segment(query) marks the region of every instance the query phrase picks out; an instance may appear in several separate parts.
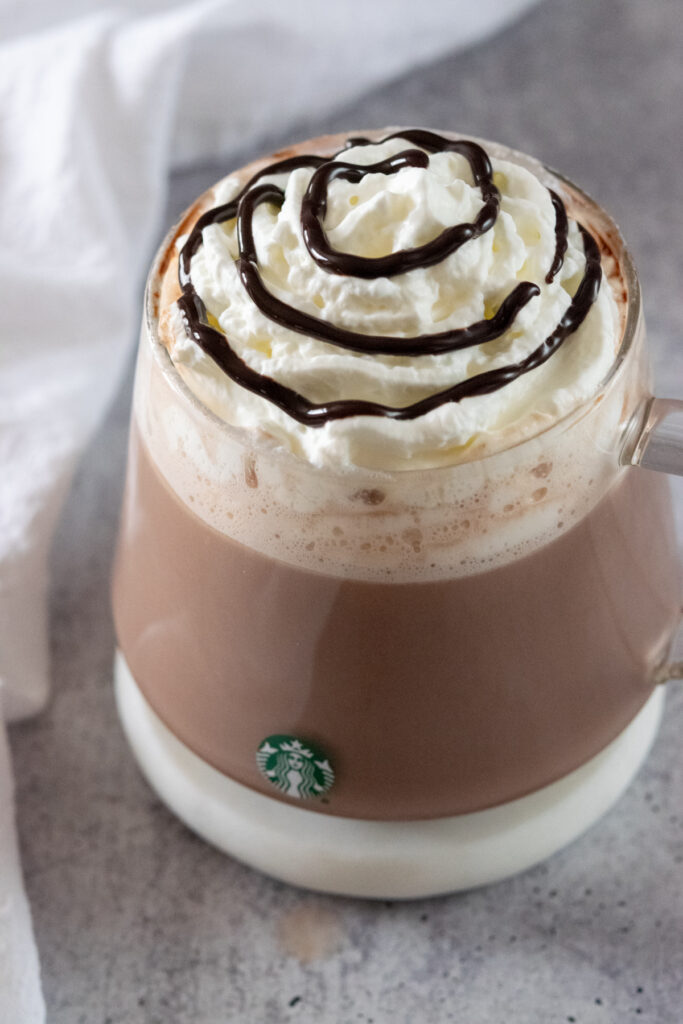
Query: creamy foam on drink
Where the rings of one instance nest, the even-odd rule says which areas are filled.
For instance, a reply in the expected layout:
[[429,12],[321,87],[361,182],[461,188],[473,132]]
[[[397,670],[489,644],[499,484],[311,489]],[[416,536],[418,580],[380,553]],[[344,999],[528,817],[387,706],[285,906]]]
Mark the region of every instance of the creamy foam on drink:
[[[187,233],[176,241],[186,261],[186,280],[201,303],[204,321],[214,333],[212,353],[200,346],[185,304],[171,303],[162,315],[162,334],[176,367],[199,399],[228,423],[257,432],[317,465],[341,468],[354,465],[388,470],[449,464],[496,451],[544,428],[592,396],[612,364],[622,323],[610,283],[597,281],[567,333],[537,367],[477,392],[477,381],[530,359],[571,316],[590,266],[590,236],[575,220],[563,221],[563,203],[541,165],[520,156],[520,162],[488,154],[475,143],[449,141],[429,133],[406,131],[372,143],[353,139],[328,160],[312,153],[310,167],[301,154],[271,164],[245,189],[245,177],[231,176],[215,186],[209,204],[224,211],[219,218],[204,215],[189,247]],[[244,386],[215,359],[223,341],[256,378],[253,388]],[[298,417],[294,406],[267,393],[272,381],[304,400],[306,414]],[[254,301],[245,269],[279,307],[274,311]],[[464,236],[431,259],[425,253],[459,228]],[[337,173],[344,165],[382,169],[345,178]],[[367,415],[361,403],[379,404],[392,413]],[[340,402],[354,409],[338,417],[324,412]],[[311,195],[315,180],[324,176],[314,210]],[[419,405],[425,409],[407,419],[394,416]],[[230,205],[243,191],[252,208]],[[457,399],[430,400],[458,387]],[[317,258],[315,231],[328,259]],[[283,305],[294,311],[289,319],[277,314]],[[475,324],[473,339],[457,337]],[[476,333],[494,335],[477,343]]]

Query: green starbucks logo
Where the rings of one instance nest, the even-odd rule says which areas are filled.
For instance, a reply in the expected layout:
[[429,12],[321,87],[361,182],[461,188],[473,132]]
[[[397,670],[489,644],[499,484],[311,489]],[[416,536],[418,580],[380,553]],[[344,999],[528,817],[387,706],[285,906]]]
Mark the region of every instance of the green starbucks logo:
[[334,771],[324,752],[315,746],[288,735],[271,735],[262,741],[256,753],[257,764],[264,777],[287,796],[299,799],[307,799],[325,794],[333,785],[335,777]]

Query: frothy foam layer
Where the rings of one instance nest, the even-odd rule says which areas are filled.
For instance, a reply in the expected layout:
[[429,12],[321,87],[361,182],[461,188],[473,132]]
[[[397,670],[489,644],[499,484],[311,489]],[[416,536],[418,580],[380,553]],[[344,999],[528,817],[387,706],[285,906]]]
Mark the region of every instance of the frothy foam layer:
[[633,357],[600,401],[575,418],[516,447],[477,461],[416,473],[335,472],[311,466],[275,448],[244,446],[242,438],[211,417],[158,366],[168,358],[163,348],[142,341],[134,418],[151,456],[178,499],[212,529],[271,558],[308,571],[346,578],[399,583],[459,578],[504,566],[555,540],[586,517],[619,476],[617,442],[645,386],[640,359]]
[[[308,166],[262,178],[285,189],[283,206],[260,205],[254,210],[253,229],[261,276],[268,291],[300,311],[353,331],[404,338],[452,329],[492,318],[506,296],[523,281],[532,282],[540,291],[518,312],[511,327],[493,341],[455,351],[419,356],[371,355],[346,350],[296,332],[266,317],[249,298],[238,273],[235,221],[206,226],[191,265],[192,281],[210,316],[248,366],[321,403],[344,397],[404,407],[451,384],[524,359],[548,337],[567,311],[587,263],[579,227],[570,221],[567,248],[561,267],[550,282],[546,280],[556,253],[556,216],[543,169],[527,160],[518,163],[493,153],[493,182],[501,193],[500,212],[493,228],[470,240],[438,263],[393,276],[368,279],[330,273],[315,262],[303,241],[300,210],[314,170]],[[317,466],[362,466],[381,469],[419,468],[459,462],[504,448],[550,425],[593,395],[612,363],[620,334],[620,315],[610,283],[604,284],[584,321],[547,362],[497,391],[446,403],[424,415],[405,421],[359,415],[311,427],[298,422],[276,405],[234,383],[188,335],[177,308],[171,300],[162,311],[162,336],[182,377],[201,402],[226,421],[275,442]],[[357,182],[334,180],[328,186],[324,227],[330,245],[339,251],[375,258],[428,243],[455,223],[475,221],[484,202],[464,155],[433,152],[426,167],[408,166],[393,174],[370,173]],[[343,162],[367,166],[405,151],[407,142],[397,137],[379,145],[355,146],[343,152]],[[245,174],[219,183],[206,205],[226,204],[243,187]]]

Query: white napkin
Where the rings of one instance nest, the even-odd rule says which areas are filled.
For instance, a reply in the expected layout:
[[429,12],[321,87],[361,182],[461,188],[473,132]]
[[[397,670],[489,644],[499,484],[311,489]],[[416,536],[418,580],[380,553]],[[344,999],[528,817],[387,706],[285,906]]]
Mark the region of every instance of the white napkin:
[[[21,5],[0,0],[0,22],[14,38],[0,46],[0,618],[0,693],[7,719],[24,717],[40,710],[47,696],[47,557],[54,527],[77,458],[116,388],[136,328],[138,289],[164,205],[166,177],[172,163],[199,161],[249,143],[303,116],[315,117],[409,67],[479,39],[530,5],[535,0],[433,0],[422,6],[411,0],[262,0],[186,3],[136,0],[134,17],[121,6],[102,12],[96,0],[68,0],[61,9],[90,15],[40,32],[45,18],[54,23],[59,6],[46,2]],[[30,1024],[43,1018],[36,958],[16,855],[9,770],[0,721],[0,1020]]]

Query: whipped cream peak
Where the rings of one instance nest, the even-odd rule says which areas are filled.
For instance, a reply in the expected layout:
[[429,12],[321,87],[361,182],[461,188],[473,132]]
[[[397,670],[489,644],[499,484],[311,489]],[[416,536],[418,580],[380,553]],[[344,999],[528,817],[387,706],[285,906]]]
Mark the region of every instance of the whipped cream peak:
[[601,285],[600,250],[588,229],[567,217],[563,199],[519,161],[489,156],[479,143],[407,129],[377,141],[353,139],[332,157],[302,152],[262,169],[245,184],[241,176],[228,177],[214,189],[212,203],[185,237],[178,239],[181,298],[162,315],[162,335],[177,369],[204,404],[229,423],[268,438],[317,465],[400,469],[453,463],[506,447],[550,425],[593,395],[612,364],[619,339],[619,317],[611,287]]

